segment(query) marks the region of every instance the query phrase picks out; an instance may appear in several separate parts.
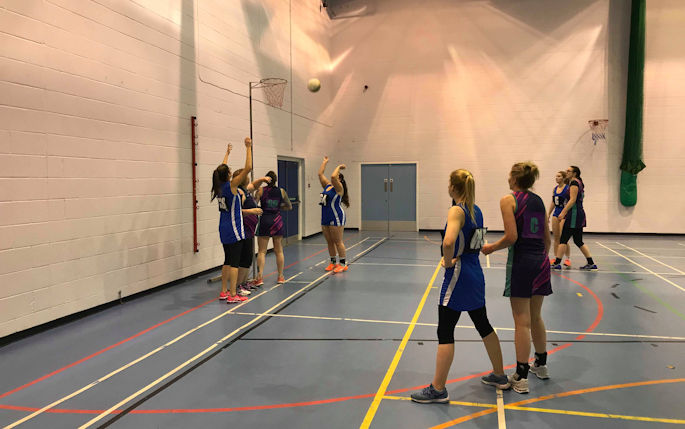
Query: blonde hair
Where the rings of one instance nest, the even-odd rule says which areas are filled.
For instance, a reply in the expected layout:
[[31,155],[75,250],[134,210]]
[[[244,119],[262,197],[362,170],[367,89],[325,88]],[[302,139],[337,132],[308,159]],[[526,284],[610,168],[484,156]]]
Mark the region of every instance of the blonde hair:
[[474,208],[475,204],[475,180],[470,171],[463,169],[456,169],[450,175],[450,185],[461,198],[463,198],[466,205],[468,207],[471,219],[474,224],[476,223]]
[[570,183],[570,179],[567,175],[566,171],[563,171],[561,170],[556,173],[559,174],[560,174],[562,178],[562,183],[563,183],[567,185]]
[[525,162],[520,162],[513,165],[511,171],[511,175],[514,179],[517,186],[522,189],[527,189],[531,188],[539,176],[539,170],[536,164],[530,161]]

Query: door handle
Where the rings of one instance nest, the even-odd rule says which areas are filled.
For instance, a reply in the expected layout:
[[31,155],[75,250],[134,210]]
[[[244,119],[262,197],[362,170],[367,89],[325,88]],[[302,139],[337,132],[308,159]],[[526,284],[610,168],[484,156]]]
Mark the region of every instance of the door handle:
[[393,178],[391,178],[390,181],[390,192],[393,192]]
[[388,178],[384,179],[384,192],[388,192],[388,179],[386,179]]

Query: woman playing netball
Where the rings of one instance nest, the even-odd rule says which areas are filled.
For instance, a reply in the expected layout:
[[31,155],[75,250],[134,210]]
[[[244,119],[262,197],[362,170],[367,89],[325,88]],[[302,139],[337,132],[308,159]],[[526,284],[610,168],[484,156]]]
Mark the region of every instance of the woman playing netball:
[[[551,216],[552,222],[553,248],[552,248],[555,256],[560,242],[560,231],[564,221],[560,221],[558,217],[569,199],[569,181],[566,177],[566,171],[558,171],[555,178],[557,184],[553,191],[553,197],[547,213],[548,221]],[[571,268],[570,255],[570,247],[566,246],[566,259],[563,264],[568,268]],[[554,258],[550,259],[550,263],[553,263]]]
[[[337,166],[333,172],[329,180],[325,175],[325,171],[329,158],[325,156],[318,172],[319,179],[323,189],[320,204],[322,207],[322,212],[321,219],[322,231],[327,243],[331,262],[325,269],[327,271],[333,271],[336,273],[347,271],[348,267],[346,263],[346,250],[343,241],[343,233],[346,220],[346,216],[341,204],[349,208],[349,199],[347,187],[344,176],[339,172],[347,167],[343,164]],[[336,260],[336,253],[339,257],[339,264]]]
[[[250,138],[245,138],[246,154],[245,166],[241,173],[229,180],[230,170],[226,163],[232,146],[229,144],[222,164],[214,170],[212,181],[211,200],[217,199],[220,213],[219,233],[224,250],[225,257],[222,269],[222,287],[219,299],[226,299],[228,303],[238,303],[248,299],[244,296],[249,292],[245,291],[241,294],[237,294],[238,268],[242,262],[252,258],[252,249],[244,249],[245,233],[243,223],[241,199],[238,188],[244,181],[252,167],[252,143]],[[230,284],[230,292],[227,291],[229,282]]]
[[[509,177],[509,187],[513,192],[503,197],[500,202],[500,206],[504,225],[504,236],[497,242],[483,246],[482,251],[485,255],[504,248],[509,248],[504,296],[509,297],[515,325],[516,373],[509,377],[512,388],[519,393],[529,393],[528,378],[529,369],[541,379],[549,378],[546,363],[546,329],[540,313],[544,297],[552,293],[550,278],[550,265],[547,257],[551,242],[544,203],[540,197],[529,190],[539,175],[538,167],[530,162],[522,162],[513,165]],[[528,363],[530,353],[531,333],[535,349],[535,362],[532,369]]]
[[258,243],[258,258],[257,256],[258,276],[254,285],[259,286],[263,284],[263,272],[269,239],[273,239],[273,247],[276,258],[278,275],[277,282],[282,283],[285,281],[283,272],[284,268],[284,255],[283,251],[282,240],[285,230],[285,226],[280,211],[283,210],[291,210],[292,206],[285,189],[276,186],[277,180],[277,174],[273,171],[269,171],[266,175],[270,180],[265,187],[257,189],[257,199],[260,203],[263,213],[260,219],[257,231]]
[[445,385],[454,354],[454,330],[462,311],[467,311],[484,343],[494,371],[481,379],[483,383],[502,389],[508,389],[510,385],[503,369],[502,354],[498,337],[488,320],[485,305],[485,280],[479,260],[479,253],[484,241],[483,216],[479,207],[475,205],[475,182],[470,172],[466,170],[455,170],[450,174],[448,191],[454,203],[448,212],[442,247],[443,253],[442,265],[445,269],[438,308],[438,323],[437,334],[439,342],[436,361],[436,369],[432,384],[422,390],[411,395],[412,400],[419,403],[448,402],[449,398]]
[[576,166],[569,166],[566,171],[570,181],[569,188],[569,201],[559,215],[559,221],[564,220],[560,240],[560,245],[556,252],[556,258],[552,265],[553,270],[561,270],[561,259],[565,250],[568,246],[569,239],[573,237],[574,242],[579,248],[587,260],[587,264],[581,267],[580,270],[595,271],[598,269],[592,258],[589,248],[583,242],[583,229],[586,225],[586,218],[583,206],[584,194],[584,185],[580,176],[581,174],[580,169]]

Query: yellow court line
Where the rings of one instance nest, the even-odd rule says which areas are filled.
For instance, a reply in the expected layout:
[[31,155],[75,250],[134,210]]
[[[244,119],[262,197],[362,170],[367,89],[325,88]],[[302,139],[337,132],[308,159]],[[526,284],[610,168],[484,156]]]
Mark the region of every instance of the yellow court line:
[[[486,266],[487,268],[491,268],[490,259],[490,255],[488,255],[490,254],[486,255]],[[485,244],[488,244],[488,242],[489,241],[485,240]]]
[[[537,397],[515,402],[504,407],[507,408],[516,407],[547,400],[591,393],[635,387],[685,382],[685,378],[676,378],[674,379],[669,379],[653,380],[595,387],[564,392]],[[497,410],[489,409],[491,410],[484,410],[452,420],[442,423],[429,429],[443,429],[451,427],[464,422],[472,420],[485,415],[491,414]]]
[[566,410],[540,408],[513,406],[505,406],[506,409],[515,410],[535,412],[557,414],[590,417],[626,420],[651,422],[655,422],[677,424],[685,424],[685,420],[681,419],[672,419],[636,416],[589,412],[585,412]]
[[653,257],[646,254],[635,249],[618,242],[616,242],[616,244],[620,245],[639,254],[652,260],[656,262],[681,274],[685,275],[685,272],[679,269],[665,263]]
[[440,269],[440,264],[438,264],[427,286],[420,302],[410,323],[380,386],[370,406],[359,429],[368,429],[376,413],[399,362],[405,348],[417,322],[420,315]]
[[634,264],[638,266],[644,270],[650,273],[672,285],[685,292],[685,288],[684,288],[668,279],[653,271],[647,268],[625,256],[618,252],[602,244],[603,243],[595,242],[599,245]]
[[[472,402],[456,401],[449,401],[448,403],[452,405],[456,405],[473,407],[488,408],[493,408],[491,409],[497,408],[497,404],[476,403]],[[382,399],[411,401],[410,397],[395,396],[389,395],[385,395]]]

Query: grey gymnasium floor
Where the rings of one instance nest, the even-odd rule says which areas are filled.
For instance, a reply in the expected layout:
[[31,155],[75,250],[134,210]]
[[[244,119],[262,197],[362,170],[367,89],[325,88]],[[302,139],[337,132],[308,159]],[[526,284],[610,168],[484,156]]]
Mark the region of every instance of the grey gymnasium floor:
[[[430,383],[434,369],[436,308],[441,273],[438,267],[438,233],[400,233],[386,239],[375,233],[347,232],[345,237],[353,264],[348,272],[331,276],[322,270],[328,255],[321,235],[286,248],[287,283],[277,287],[273,273],[247,303],[231,306],[216,300],[218,285],[206,283],[216,272],[166,288],[4,346],[0,351],[0,425],[36,428],[110,427],[121,428],[201,428],[248,427],[271,428],[426,428],[431,427],[588,428],[665,427],[685,423],[685,241],[684,237],[586,236],[601,271],[590,274],[573,269],[553,275],[554,294],[546,300],[543,311],[548,330],[551,379],[543,382],[532,376],[529,396],[507,391],[500,395],[477,379],[490,368],[484,349],[466,314],[456,330],[456,353],[449,379],[450,405],[418,405],[407,400],[411,391]],[[506,365],[514,362],[512,319],[508,301],[502,297],[506,251],[480,258],[486,274],[488,314],[501,340]],[[573,248],[572,263],[578,267],[584,260]],[[273,255],[267,260],[267,272],[274,271]]]

